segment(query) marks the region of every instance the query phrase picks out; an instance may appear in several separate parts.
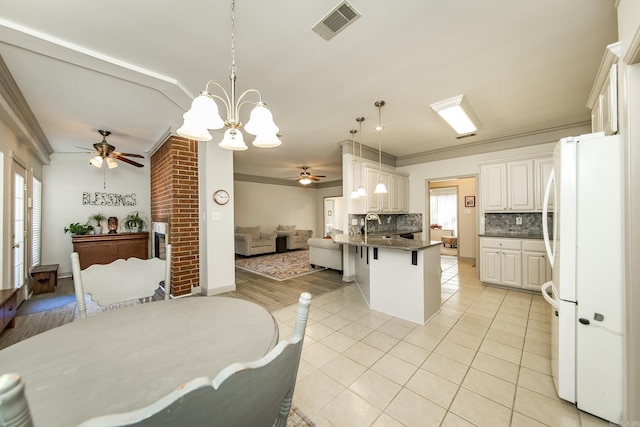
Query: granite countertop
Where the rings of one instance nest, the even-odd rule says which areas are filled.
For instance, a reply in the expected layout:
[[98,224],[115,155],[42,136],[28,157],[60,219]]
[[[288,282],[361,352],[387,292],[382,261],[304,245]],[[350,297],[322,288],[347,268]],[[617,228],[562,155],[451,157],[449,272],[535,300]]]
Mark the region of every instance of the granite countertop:
[[363,235],[348,235],[342,234],[331,237],[335,243],[355,246],[378,247],[409,251],[423,249],[428,247],[441,245],[442,242],[434,242],[423,240],[413,240],[391,235],[389,237],[385,237],[382,235],[369,235],[366,240],[366,243]]
[[515,233],[503,232],[505,233],[492,233],[478,234],[478,237],[484,237],[505,238],[523,239],[540,240],[544,239],[542,234]]

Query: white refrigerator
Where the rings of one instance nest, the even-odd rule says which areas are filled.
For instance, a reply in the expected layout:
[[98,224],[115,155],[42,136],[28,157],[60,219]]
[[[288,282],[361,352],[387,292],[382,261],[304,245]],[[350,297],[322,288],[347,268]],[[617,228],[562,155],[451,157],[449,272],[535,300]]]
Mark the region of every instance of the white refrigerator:
[[[612,422],[620,422],[623,409],[623,235],[623,163],[621,138],[617,135],[606,137],[599,133],[561,139],[555,147],[554,164],[546,187],[543,220],[545,243],[552,268],[552,281],[543,284],[542,294],[551,306],[552,330],[551,346],[553,378],[559,397],[577,404],[578,408]],[[549,201],[553,201],[553,231],[550,239],[547,223]]]

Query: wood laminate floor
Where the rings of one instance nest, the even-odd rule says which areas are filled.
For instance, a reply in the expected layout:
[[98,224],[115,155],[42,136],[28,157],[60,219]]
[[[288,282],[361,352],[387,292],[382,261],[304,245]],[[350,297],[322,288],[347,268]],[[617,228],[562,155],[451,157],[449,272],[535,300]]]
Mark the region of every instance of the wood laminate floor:
[[[228,297],[239,298],[255,302],[271,312],[297,303],[299,296],[302,292],[309,292],[314,298],[323,294],[342,287],[348,284],[342,281],[342,275],[333,270],[324,270],[303,276],[282,281],[278,281],[236,268],[236,280],[237,290],[217,295]],[[0,350],[13,344],[38,334],[73,321],[76,308],[76,302],[57,309],[16,317],[16,323],[14,329],[6,329],[0,333]],[[68,295],[74,293],[73,282],[71,278],[63,278],[58,280],[55,293],[47,295],[41,294],[38,298],[49,297],[53,295]]]

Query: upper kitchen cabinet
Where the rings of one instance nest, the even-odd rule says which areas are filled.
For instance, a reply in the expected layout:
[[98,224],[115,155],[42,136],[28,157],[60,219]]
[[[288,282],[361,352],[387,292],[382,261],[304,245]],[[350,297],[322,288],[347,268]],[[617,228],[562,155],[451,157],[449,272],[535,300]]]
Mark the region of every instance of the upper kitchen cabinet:
[[[366,182],[367,199],[366,204],[367,212],[400,213],[407,213],[409,204],[408,201],[408,176],[384,170],[380,171],[379,168],[372,165],[367,165],[364,169],[364,182]],[[387,189],[387,193],[375,194],[375,188],[380,179]]]
[[592,111],[592,132],[604,132],[606,136],[618,133],[618,90],[617,65],[621,46],[620,42],[612,44],[608,45],[601,63],[595,82],[588,100],[587,105]]
[[481,178],[482,204],[484,212],[499,211],[529,211],[534,210],[535,206],[534,201],[534,163],[533,159],[524,159],[505,162],[481,165]]
[[[553,165],[553,157],[546,157],[534,160],[535,189],[534,187],[535,195],[535,210],[543,210],[544,199],[546,188]],[[553,211],[554,207],[554,201],[553,186],[550,190],[550,196],[548,201],[547,208],[549,211]]]

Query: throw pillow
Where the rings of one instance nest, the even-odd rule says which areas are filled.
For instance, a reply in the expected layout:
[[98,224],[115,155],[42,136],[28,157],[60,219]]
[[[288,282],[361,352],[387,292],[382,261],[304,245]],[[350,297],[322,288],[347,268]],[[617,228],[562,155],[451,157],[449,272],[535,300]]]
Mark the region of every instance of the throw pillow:
[[296,225],[287,226],[281,225],[280,224],[277,228],[278,231],[286,231],[295,232],[296,230]]

